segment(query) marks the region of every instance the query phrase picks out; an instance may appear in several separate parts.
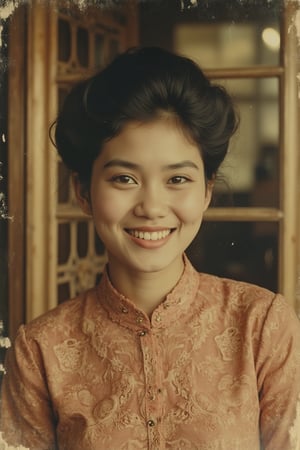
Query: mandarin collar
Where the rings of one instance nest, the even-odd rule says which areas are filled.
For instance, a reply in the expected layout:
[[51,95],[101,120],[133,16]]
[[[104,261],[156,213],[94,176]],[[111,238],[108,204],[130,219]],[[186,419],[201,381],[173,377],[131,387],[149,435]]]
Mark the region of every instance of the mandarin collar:
[[189,309],[191,304],[194,300],[199,283],[199,278],[198,273],[194,268],[186,256],[184,254],[184,270],[178,282],[163,302],[156,307],[151,316],[151,318],[134,304],[131,300],[120,293],[114,288],[109,279],[107,267],[105,268],[101,280],[96,289],[98,300],[107,312],[111,320],[123,326],[139,333],[155,328],[165,328],[183,316]]

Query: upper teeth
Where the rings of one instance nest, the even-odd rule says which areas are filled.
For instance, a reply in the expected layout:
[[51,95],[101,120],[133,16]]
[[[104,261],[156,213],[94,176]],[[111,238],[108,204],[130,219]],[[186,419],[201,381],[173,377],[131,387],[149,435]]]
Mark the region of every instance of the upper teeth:
[[158,240],[164,238],[170,234],[171,230],[169,229],[167,230],[151,232],[146,232],[135,230],[129,230],[129,233],[135,237],[138,238],[146,240]]

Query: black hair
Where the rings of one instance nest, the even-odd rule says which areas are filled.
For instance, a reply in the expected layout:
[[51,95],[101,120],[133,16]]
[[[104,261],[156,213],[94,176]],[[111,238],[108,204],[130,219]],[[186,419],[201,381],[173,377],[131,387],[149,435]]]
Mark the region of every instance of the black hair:
[[157,47],[146,47],[129,50],[119,56],[101,72],[75,86],[67,96],[56,121],[55,136],[55,144],[61,157],[68,168],[77,173],[80,181],[89,184],[93,163],[99,154],[104,143],[118,134],[128,121],[151,121],[166,112],[175,118],[198,146],[203,160],[206,180],[213,179],[228,150],[229,139],[236,130],[238,121],[231,98],[223,87],[212,84],[197,65],[192,60]]

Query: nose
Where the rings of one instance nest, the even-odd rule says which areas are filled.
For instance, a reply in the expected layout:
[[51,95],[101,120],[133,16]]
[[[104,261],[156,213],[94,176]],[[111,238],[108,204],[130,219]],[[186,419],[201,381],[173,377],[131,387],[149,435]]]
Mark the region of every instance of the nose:
[[141,190],[134,209],[134,214],[139,217],[144,217],[152,220],[158,218],[165,217],[167,213],[168,209],[167,200],[163,192],[159,190],[158,186],[152,185],[153,186],[146,187]]

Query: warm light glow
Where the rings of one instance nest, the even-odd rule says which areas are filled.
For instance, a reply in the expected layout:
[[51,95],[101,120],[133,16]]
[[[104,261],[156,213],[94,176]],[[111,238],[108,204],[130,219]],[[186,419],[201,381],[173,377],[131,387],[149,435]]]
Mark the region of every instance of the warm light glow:
[[276,29],[272,28],[265,28],[262,33],[262,37],[263,41],[267,46],[269,48],[272,50],[278,50],[280,47],[280,37],[279,33]]

